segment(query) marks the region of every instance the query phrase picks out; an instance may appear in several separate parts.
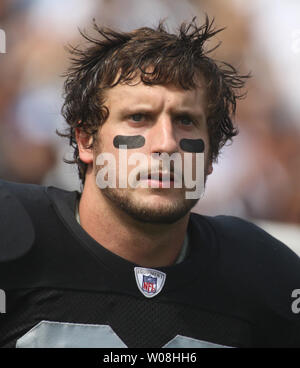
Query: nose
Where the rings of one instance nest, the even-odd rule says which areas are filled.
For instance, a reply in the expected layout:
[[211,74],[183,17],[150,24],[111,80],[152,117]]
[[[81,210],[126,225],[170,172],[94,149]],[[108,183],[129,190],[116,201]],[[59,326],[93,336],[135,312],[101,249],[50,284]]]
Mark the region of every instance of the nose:
[[175,131],[172,121],[171,117],[167,116],[160,116],[155,123],[151,128],[150,136],[151,144],[151,153],[161,153],[165,152],[166,153],[171,154],[175,152],[178,152],[178,148]]

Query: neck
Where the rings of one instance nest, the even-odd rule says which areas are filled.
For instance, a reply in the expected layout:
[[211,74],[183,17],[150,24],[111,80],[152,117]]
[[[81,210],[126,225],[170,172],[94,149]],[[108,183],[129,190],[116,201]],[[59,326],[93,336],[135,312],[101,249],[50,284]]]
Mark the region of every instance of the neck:
[[94,182],[93,173],[87,173],[85,184],[79,206],[79,213],[81,225],[88,234],[104,247],[119,256],[129,261],[144,267],[160,267],[172,265],[176,260],[180,252],[184,239],[189,218],[189,214],[184,217],[173,224],[161,224],[145,223],[134,219],[122,210],[118,208],[108,199],[101,192]]

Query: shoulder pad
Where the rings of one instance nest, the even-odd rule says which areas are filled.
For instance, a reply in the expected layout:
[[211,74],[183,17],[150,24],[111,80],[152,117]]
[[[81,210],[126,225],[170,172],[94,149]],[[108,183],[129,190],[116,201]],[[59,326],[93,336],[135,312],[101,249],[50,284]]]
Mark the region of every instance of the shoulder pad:
[[5,262],[14,260],[23,256],[30,250],[34,242],[35,236],[34,228],[31,219],[23,206],[19,200],[3,186],[0,185],[0,262]]
[[284,258],[294,258],[296,262],[299,266],[299,256],[288,246],[255,224],[246,220],[232,216],[222,216],[224,215],[211,218],[206,217],[219,231],[223,236],[229,240],[231,245],[237,244],[237,249],[241,249],[244,253],[247,247],[251,253],[255,253],[257,257],[262,257],[263,253],[267,258],[273,255],[278,258],[279,262],[282,262]]

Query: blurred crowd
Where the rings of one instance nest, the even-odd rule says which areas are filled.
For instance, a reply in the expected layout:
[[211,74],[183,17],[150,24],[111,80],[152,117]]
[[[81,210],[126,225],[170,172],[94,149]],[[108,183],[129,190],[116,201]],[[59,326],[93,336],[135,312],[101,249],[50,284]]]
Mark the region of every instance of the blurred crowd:
[[69,43],[75,45],[82,42],[79,36],[78,27],[89,31],[93,17],[99,24],[127,30],[146,25],[152,26],[157,24],[159,19],[165,18],[170,30],[175,29],[181,21],[191,19],[196,15],[200,23],[205,13],[214,18],[217,27],[228,27],[216,37],[223,42],[221,47],[214,52],[214,58],[231,63],[244,73],[251,71],[252,77],[247,86],[247,97],[239,103],[236,118],[240,133],[229,146],[224,149],[207,182],[206,193],[194,210],[204,214],[230,214],[242,217],[280,221],[300,224],[300,102],[300,62],[300,51],[297,47],[297,31],[300,39],[300,4],[291,0],[287,1],[255,0],[247,3],[241,0],[126,0],[0,0],[0,28],[6,32],[6,54],[0,54],[0,178],[13,181],[54,185],[71,190],[80,188],[76,167],[62,163],[62,157],[71,158],[71,151],[67,141],[55,134],[56,129],[63,130],[64,124],[61,116],[63,73],[68,65],[68,55],[64,47]]

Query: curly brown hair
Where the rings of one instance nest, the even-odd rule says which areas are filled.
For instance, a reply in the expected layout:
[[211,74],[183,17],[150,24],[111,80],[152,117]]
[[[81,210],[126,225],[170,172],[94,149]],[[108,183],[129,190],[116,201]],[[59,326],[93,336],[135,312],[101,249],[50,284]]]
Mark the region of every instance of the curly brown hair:
[[120,32],[107,28],[101,28],[94,22],[94,28],[97,33],[97,38],[91,37],[80,31],[81,35],[88,41],[88,46],[82,50],[77,47],[70,47],[71,59],[71,65],[65,75],[66,79],[64,85],[64,103],[62,109],[62,113],[68,125],[66,133],[56,132],[61,136],[68,137],[71,145],[74,149],[73,160],[64,160],[69,163],[76,163],[78,167],[80,180],[84,183],[87,165],[80,160],[78,147],[75,136],[75,129],[78,128],[95,138],[99,127],[104,123],[109,114],[108,108],[104,105],[104,91],[121,83],[128,83],[139,76],[142,82],[148,85],[163,84],[172,84],[180,88],[187,90],[196,88],[199,77],[205,80],[207,103],[206,110],[210,149],[210,159],[215,160],[224,144],[237,134],[237,129],[233,124],[231,117],[236,111],[236,100],[244,96],[236,92],[244,87],[245,80],[249,75],[239,75],[237,71],[232,65],[222,62],[218,62],[207,55],[219,45],[210,50],[204,51],[204,43],[225,28],[214,30],[212,21],[206,16],[205,22],[198,27],[195,17],[190,23],[182,23],[177,34],[169,33],[161,21],[156,29],[145,27],[129,32]]

